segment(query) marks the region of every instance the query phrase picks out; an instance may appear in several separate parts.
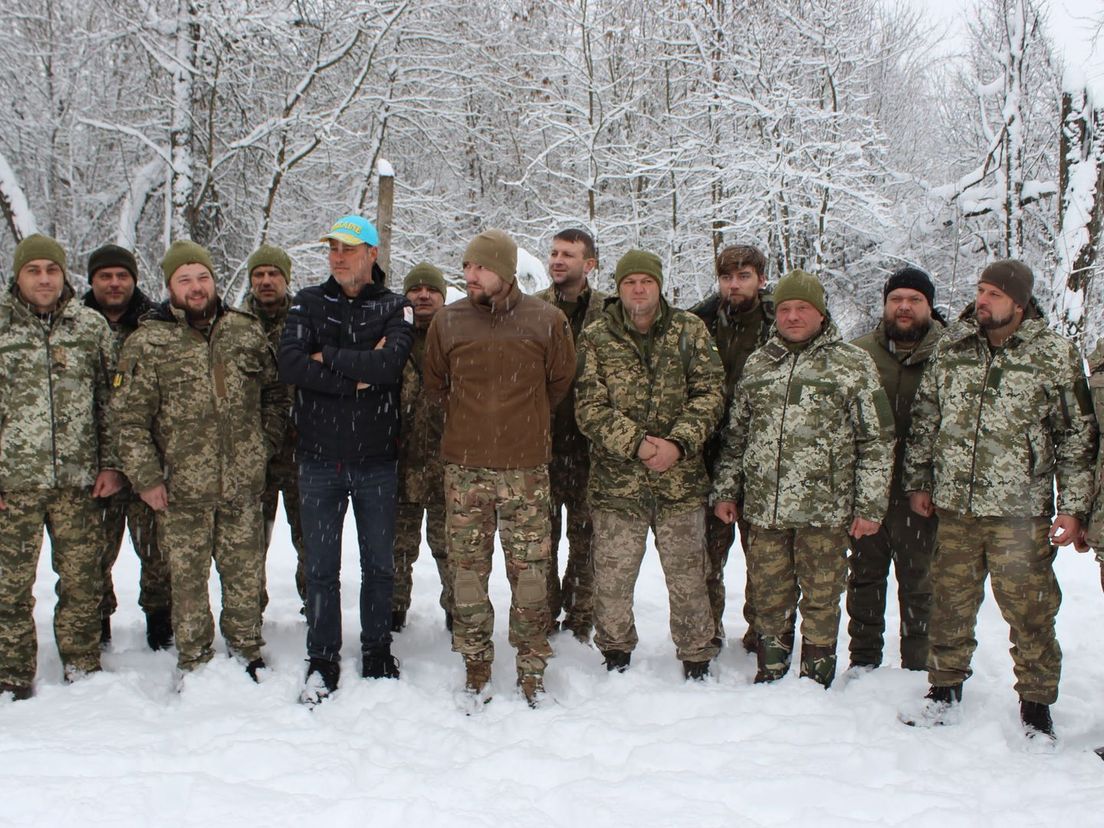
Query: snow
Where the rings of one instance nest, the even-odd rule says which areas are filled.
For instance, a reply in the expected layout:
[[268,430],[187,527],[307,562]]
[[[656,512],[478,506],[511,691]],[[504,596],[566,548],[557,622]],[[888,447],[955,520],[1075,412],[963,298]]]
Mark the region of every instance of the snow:
[[377,161],[377,172],[380,177],[389,177],[394,178],[395,174],[392,164],[388,161],[382,158]]
[[21,239],[37,232],[37,224],[33,213],[29,206],[24,192],[17,177],[4,154],[0,152],[0,197],[7,202],[11,213],[11,219]]
[[[260,686],[251,684],[238,663],[221,657],[189,678],[180,694],[173,689],[174,654],[148,652],[137,602],[137,562],[128,545],[114,570],[120,605],[104,673],[65,687],[50,630],[53,576],[44,553],[35,590],[40,658],[36,698],[0,707],[0,814],[5,825],[216,826],[226,825],[527,826],[630,826],[855,825],[1021,826],[1098,824],[1104,793],[1104,766],[1090,749],[1104,742],[1104,668],[1099,637],[1104,615],[1097,565],[1092,558],[1061,550],[1057,567],[1065,596],[1057,628],[1065,653],[1062,693],[1053,713],[1061,742],[1055,755],[1032,755],[1021,748],[1006,628],[990,595],[982,607],[974,676],[967,684],[961,726],[928,731],[908,729],[895,720],[896,707],[926,690],[924,675],[887,667],[838,683],[828,692],[792,674],[775,686],[753,686],[754,659],[740,651],[743,563],[738,549],[729,560],[726,624],[732,643],[717,660],[716,679],[699,686],[684,682],[667,629],[667,598],[654,547],[646,557],[637,588],[636,611],[641,640],[628,674],[607,674],[597,651],[557,635],[546,684],[556,704],[530,711],[514,691],[513,651],[506,641],[507,584],[498,550],[490,589],[497,611],[494,699],[478,716],[464,717],[451,696],[463,684],[462,660],[451,651],[438,606],[435,566],[426,547],[417,563],[410,624],[393,646],[403,665],[401,681],[359,679],[355,598],[358,577],[351,516],[345,532],[343,677],[338,694],[312,712],[294,702],[304,673],[304,628],[293,583],[294,558],[281,515],[268,561],[267,659],[271,667]],[[890,637],[886,664],[897,662],[896,637]]]
[[531,294],[547,288],[551,283],[542,261],[524,248],[519,247],[517,251],[517,267],[516,271],[518,286],[523,292]]

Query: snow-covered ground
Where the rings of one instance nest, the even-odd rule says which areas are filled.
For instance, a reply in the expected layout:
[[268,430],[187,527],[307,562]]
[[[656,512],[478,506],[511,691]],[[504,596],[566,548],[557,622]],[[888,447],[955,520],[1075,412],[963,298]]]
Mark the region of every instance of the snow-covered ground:
[[[721,653],[713,680],[701,686],[684,682],[668,636],[666,593],[654,549],[646,558],[637,591],[637,621],[642,640],[628,674],[606,674],[597,651],[558,635],[546,684],[556,704],[530,711],[514,690],[513,656],[504,630],[508,591],[499,554],[492,583],[497,618],[494,699],[478,717],[462,716],[452,698],[464,679],[460,657],[451,652],[437,601],[436,572],[427,550],[418,561],[410,624],[393,646],[403,665],[400,682],[360,680],[355,596],[358,577],[351,530],[345,531],[345,671],[338,695],[312,712],[295,703],[304,670],[304,623],[299,614],[287,528],[279,524],[268,567],[270,602],[265,629],[270,670],[260,686],[251,683],[238,664],[220,657],[174,692],[174,654],[148,652],[136,599],[137,563],[128,546],[115,569],[120,602],[104,672],[70,687],[63,685],[51,631],[53,573],[45,553],[36,587],[40,656],[36,698],[0,706],[0,825],[512,826],[940,825],[977,826],[1101,825],[1104,818],[1104,764],[1091,751],[1104,742],[1104,602],[1095,560],[1063,549],[1058,568],[1065,596],[1058,629],[1065,656],[1061,698],[1053,711],[1060,744],[1053,756],[1025,753],[1020,736],[1005,625],[989,595],[982,609],[974,677],[966,684],[963,725],[931,731],[915,731],[896,722],[897,705],[926,691],[925,676],[888,667],[835,685],[829,692],[792,674],[775,686],[753,686],[754,659],[733,646]],[[742,556],[737,551],[728,566],[730,637],[741,635]],[[891,665],[898,657],[895,641],[886,654]]]

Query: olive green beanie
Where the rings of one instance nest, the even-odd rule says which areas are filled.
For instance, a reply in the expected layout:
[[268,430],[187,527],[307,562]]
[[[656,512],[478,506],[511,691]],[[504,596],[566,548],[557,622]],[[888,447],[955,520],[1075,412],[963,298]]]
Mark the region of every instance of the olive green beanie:
[[504,282],[512,284],[516,281],[517,259],[517,245],[507,233],[499,229],[489,229],[477,235],[469,244],[464,252],[462,263],[472,262],[495,272]]
[[441,270],[426,262],[420,262],[411,269],[404,280],[402,292],[406,293],[419,286],[425,286],[440,293],[442,296],[446,296],[446,284]]
[[1022,261],[1011,259],[1005,259],[993,262],[985,268],[979,278],[979,283],[987,283],[996,287],[1010,297],[1016,305],[1025,308],[1029,305],[1033,290],[1034,276],[1030,268]]
[[170,281],[172,275],[178,268],[186,264],[195,263],[201,264],[207,268],[210,273],[214,276],[214,266],[207,250],[194,242],[186,240],[178,240],[173,242],[167,250],[161,262],[161,266],[166,284]]
[[791,300],[802,300],[808,303],[818,310],[822,316],[828,316],[824,290],[819,280],[812,274],[799,269],[795,269],[786,274],[777,284],[773,292],[773,300],[776,308],[784,302]]
[[271,266],[280,270],[286,282],[290,285],[291,277],[291,260],[285,251],[278,247],[272,245],[264,244],[257,248],[250,256],[247,262],[247,272],[250,276],[255,268],[262,266]]
[[652,276],[662,288],[663,282],[662,264],[658,256],[652,253],[638,249],[631,249],[618,260],[615,271],[615,281],[618,288],[625,277],[631,274],[642,273]]
[[22,267],[31,261],[42,259],[48,260],[58,264],[64,272],[67,267],[66,253],[59,243],[51,237],[36,233],[28,236],[19,242],[14,251],[13,275],[17,277]]

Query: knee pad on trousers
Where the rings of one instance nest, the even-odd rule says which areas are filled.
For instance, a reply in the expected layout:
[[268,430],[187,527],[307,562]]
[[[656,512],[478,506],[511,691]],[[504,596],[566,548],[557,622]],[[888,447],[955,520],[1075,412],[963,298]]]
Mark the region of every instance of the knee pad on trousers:
[[471,605],[481,603],[487,599],[487,594],[477,573],[471,570],[463,569],[458,569],[455,574],[453,588],[454,603],[458,605]]

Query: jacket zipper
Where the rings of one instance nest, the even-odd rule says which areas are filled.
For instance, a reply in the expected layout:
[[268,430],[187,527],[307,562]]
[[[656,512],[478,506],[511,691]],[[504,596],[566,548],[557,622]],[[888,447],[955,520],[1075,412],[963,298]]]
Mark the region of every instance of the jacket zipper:
[[988,380],[995,358],[990,347],[985,345],[987,356],[985,373],[978,406],[974,437],[972,443],[970,478],[967,512],[972,512],[972,503],[974,492],[974,483],[977,448],[983,409],[988,386]]
[[781,459],[784,438],[786,417],[793,376],[799,354],[791,354],[792,360],[788,377],[781,418],[776,455],[776,485],[772,523],[777,524],[778,509],[780,493]]
[[50,330],[43,328],[46,356],[46,369],[48,384],[48,393],[50,409],[50,427],[51,435],[52,463],[55,487],[59,485],[59,479],[57,463],[56,420],[55,415],[52,376],[52,351],[50,339]]

